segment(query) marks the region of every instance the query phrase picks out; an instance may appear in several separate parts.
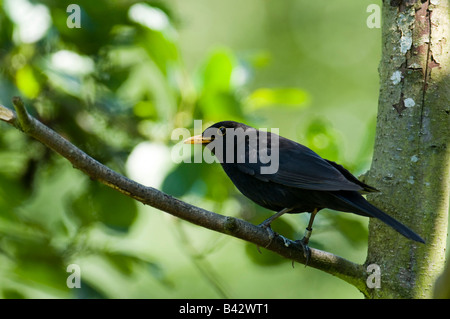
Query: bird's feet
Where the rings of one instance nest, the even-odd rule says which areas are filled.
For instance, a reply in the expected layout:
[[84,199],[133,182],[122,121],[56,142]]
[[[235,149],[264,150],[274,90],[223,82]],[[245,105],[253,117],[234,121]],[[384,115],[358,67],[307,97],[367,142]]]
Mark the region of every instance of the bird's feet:
[[270,226],[273,221],[284,214],[292,210],[292,208],[285,208],[265,220],[260,224],[258,226],[262,228],[266,229],[269,235],[269,243],[264,247],[266,248],[270,245],[275,237],[276,233],[272,230]]
[[307,229],[305,234],[303,238],[301,240],[297,240],[293,243],[299,244],[302,248],[304,256],[306,259],[305,263],[305,267],[307,266],[310,260],[311,256],[311,250],[308,245],[312,230],[309,230]]
[[266,248],[272,243],[274,238],[275,238],[276,234],[271,228],[270,223],[271,225],[271,220],[267,219],[257,226],[265,229],[268,233],[269,237],[269,241],[267,245],[264,247]]
[[304,256],[306,259],[305,263],[305,267],[307,266],[310,260],[311,256],[311,251],[309,247],[304,241],[304,239],[300,239],[302,240],[297,240],[293,243],[299,244],[302,248]]

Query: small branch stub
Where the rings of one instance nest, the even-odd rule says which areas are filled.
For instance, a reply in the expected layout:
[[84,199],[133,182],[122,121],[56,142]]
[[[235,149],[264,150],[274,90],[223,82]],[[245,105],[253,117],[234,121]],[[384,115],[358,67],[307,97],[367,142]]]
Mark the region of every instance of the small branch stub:
[[13,97],[12,102],[16,111],[20,127],[24,132],[29,132],[32,126],[31,125],[30,117],[21,98],[17,96]]
[[14,121],[15,117],[14,113],[10,110],[2,105],[0,105],[0,120],[4,121],[8,123],[12,123]]

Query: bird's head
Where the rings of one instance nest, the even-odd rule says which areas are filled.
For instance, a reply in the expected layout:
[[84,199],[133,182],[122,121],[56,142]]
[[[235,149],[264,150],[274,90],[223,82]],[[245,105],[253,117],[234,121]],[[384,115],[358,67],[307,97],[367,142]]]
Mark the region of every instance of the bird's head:
[[[189,144],[202,144],[207,146],[215,155],[221,163],[235,161],[240,157],[248,156],[249,144],[250,146],[253,141],[257,146],[259,131],[254,128],[239,122],[229,121],[222,121],[212,125],[206,129],[204,131],[201,135],[191,137],[185,140],[184,143]],[[231,157],[226,157],[227,152]]]
[[251,129],[256,130],[244,124],[232,121],[222,121],[212,125],[206,129],[204,131],[201,135],[197,135],[189,138],[184,141],[185,144],[200,144],[207,145],[216,140],[224,140],[231,136],[230,132],[235,133],[239,129],[243,132],[247,131],[247,129]]

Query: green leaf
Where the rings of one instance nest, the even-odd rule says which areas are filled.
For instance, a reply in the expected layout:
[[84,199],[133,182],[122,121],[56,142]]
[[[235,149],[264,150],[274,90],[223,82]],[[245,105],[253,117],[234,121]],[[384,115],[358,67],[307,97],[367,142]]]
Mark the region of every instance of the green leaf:
[[166,177],[162,185],[162,191],[176,197],[180,197],[186,194],[191,189],[193,185],[200,177],[202,173],[202,168],[205,166],[198,163],[179,163]]
[[136,201],[108,187],[101,185],[100,184],[95,195],[95,204],[101,220],[106,225],[113,228],[125,230],[131,226],[135,220],[138,214],[137,209]]
[[335,130],[333,128],[331,123],[329,123],[322,119],[313,119],[310,123],[306,130],[306,145],[315,151],[321,156],[330,160],[336,161],[339,159],[340,151],[342,147],[342,140],[340,134]]
[[[20,182],[12,178],[8,178],[4,176],[0,175],[0,216],[6,216],[4,217],[15,219],[15,217],[12,213],[12,208],[19,206],[27,197],[28,193],[27,191]],[[2,158],[0,155],[0,159]]]
[[120,253],[115,253],[105,252],[104,255],[109,262],[118,270],[122,273],[126,275],[131,275],[134,269],[134,264],[142,261],[132,256],[125,255]]
[[365,243],[368,237],[368,232],[367,228],[360,220],[356,220],[353,216],[345,214],[340,213],[338,214],[328,214],[327,217],[332,223],[332,227],[338,232],[342,234],[348,241],[351,245],[356,246],[360,245]]
[[16,76],[16,82],[17,86],[22,93],[28,98],[32,99],[37,97],[41,89],[40,84],[36,78],[34,74],[33,70],[29,65],[25,65],[25,66],[17,71]]
[[207,94],[211,92],[211,91],[215,93],[220,92],[226,92],[230,90],[231,84],[231,77],[233,69],[236,65],[235,58],[232,53],[228,50],[224,49],[218,49],[211,54],[209,58],[206,62],[203,70],[202,77],[202,84],[203,94]]
[[199,78],[199,87],[200,95],[198,103],[201,113],[199,116],[206,120],[218,121],[227,118],[233,118],[236,120],[242,119],[242,105],[235,91],[232,81],[232,76],[233,72],[237,66],[236,58],[229,50],[223,49],[216,49],[209,57],[205,63]]
[[136,202],[132,199],[108,187],[95,183],[91,183],[87,190],[80,196],[73,201],[71,206],[72,210],[81,222],[83,224],[89,224],[95,221],[99,221],[107,226],[116,230],[126,231],[134,222],[138,214]]
[[298,108],[301,107],[306,107],[307,103],[309,100],[309,95],[306,91],[295,88],[261,88],[254,91],[250,95],[247,99],[246,104],[250,110],[255,110],[267,107],[275,106],[294,107]]

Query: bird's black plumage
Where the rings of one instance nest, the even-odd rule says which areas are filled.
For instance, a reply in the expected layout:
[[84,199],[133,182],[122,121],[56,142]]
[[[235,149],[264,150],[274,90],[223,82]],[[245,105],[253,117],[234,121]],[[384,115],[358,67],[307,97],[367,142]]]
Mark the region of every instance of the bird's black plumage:
[[[206,144],[220,160],[223,169],[242,194],[261,206],[277,212],[285,210],[290,213],[317,212],[324,208],[353,213],[364,216],[377,218],[393,228],[407,238],[424,243],[423,239],[409,228],[368,202],[361,194],[367,192],[376,192],[376,189],[360,181],[341,165],[323,158],[305,146],[272,133],[263,132],[244,124],[231,121],[224,121],[215,124],[204,131],[201,137],[202,143]],[[270,173],[264,173],[263,168],[277,163],[268,163],[269,158],[273,161],[277,160],[278,164],[275,171]],[[252,143],[251,139],[256,137],[257,143]]]

